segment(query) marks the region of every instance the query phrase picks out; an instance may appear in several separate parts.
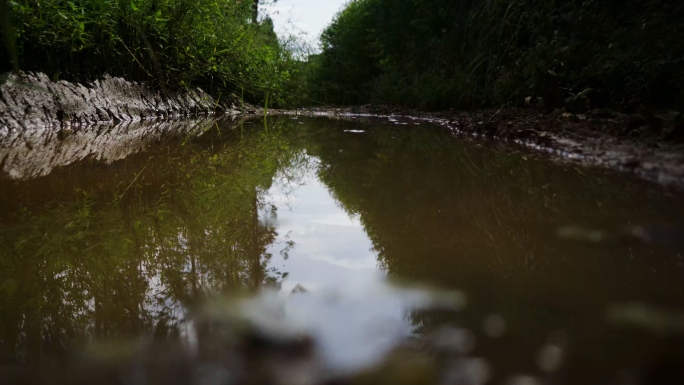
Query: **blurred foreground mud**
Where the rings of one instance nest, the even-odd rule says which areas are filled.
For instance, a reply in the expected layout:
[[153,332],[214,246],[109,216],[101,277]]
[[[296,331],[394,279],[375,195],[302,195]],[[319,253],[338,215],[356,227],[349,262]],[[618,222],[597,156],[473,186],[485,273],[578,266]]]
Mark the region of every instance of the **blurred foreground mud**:
[[[616,368],[602,368],[591,381],[573,374],[575,370],[586,372],[587,366],[571,335],[562,329],[549,334],[544,345],[538,347],[536,354],[523,357],[510,356],[511,331],[507,330],[507,320],[494,314],[480,321],[482,329],[447,323],[423,333],[417,333],[386,314],[387,304],[404,309],[407,315],[425,311],[456,315],[467,311],[464,294],[385,284],[380,284],[361,290],[294,291],[290,294],[268,290],[258,295],[243,297],[216,298],[189,306],[184,318],[177,322],[158,322],[153,335],[143,339],[124,341],[61,341],[44,336],[44,349],[61,350],[63,355],[37,362],[11,362],[4,358],[0,370],[2,384],[76,384],[167,385],[252,384],[294,385],[393,384],[403,385],[500,384],[518,385],[587,384],[643,385],[650,384],[678,384],[684,381],[684,352],[680,343],[684,340],[683,315],[637,303],[615,305],[607,309],[604,317],[596,320],[607,335],[615,336],[635,332],[639,339],[651,339],[657,348],[652,360],[636,364],[626,361]],[[530,363],[525,370],[510,371],[506,362],[521,359]],[[605,345],[603,354],[613,354],[622,347]],[[644,352],[632,352],[638,357]]]

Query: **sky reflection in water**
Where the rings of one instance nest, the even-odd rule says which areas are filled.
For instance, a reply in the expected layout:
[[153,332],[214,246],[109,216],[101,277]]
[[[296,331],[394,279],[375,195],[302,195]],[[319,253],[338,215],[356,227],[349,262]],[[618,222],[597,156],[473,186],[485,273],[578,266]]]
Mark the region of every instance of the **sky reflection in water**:
[[[317,159],[311,158],[314,164],[300,181],[291,182],[282,176],[277,177],[265,200],[277,207],[277,231],[279,235],[268,251],[274,254],[269,265],[288,275],[282,281],[281,287],[284,292],[290,292],[298,286],[305,289],[307,293],[298,293],[289,298],[286,304],[288,316],[299,319],[307,333],[312,334],[327,365],[341,372],[371,367],[382,359],[383,355],[393,348],[399,340],[412,334],[412,326],[407,314],[417,304],[408,304],[398,290],[384,284],[386,274],[379,267],[376,254],[358,216],[351,216],[345,212],[330,194],[328,189],[316,176]],[[280,244],[290,240],[295,244],[287,259],[279,254]]]
[[[302,181],[292,183],[279,176],[265,199],[277,207],[277,224],[278,240],[268,249],[273,255],[271,265],[282,272],[287,272],[288,276],[282,282],[283,290],[291,290],[298,284],[309,290],[325,287],[354,287],[373,283],[385,277],[385,273],[380,270],[376,254],[358,216],[351,216],[345,212],[330,194],[328,189],[317,177],[314,170],[308,170]],[[285,259],[278,253],[281,248],[279,242],[290,240],[295,241],[295,246],[289,254],[289,258]]]

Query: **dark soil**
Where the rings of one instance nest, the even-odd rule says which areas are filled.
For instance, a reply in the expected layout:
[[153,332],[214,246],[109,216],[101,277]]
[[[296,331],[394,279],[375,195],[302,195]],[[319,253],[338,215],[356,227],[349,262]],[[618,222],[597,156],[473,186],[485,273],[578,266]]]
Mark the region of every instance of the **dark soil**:
[[597,109],[582,113],[571,113],[560,111],[548,112],[532,108],[528,109],[515,108],[488,109],[476,111],[454,111],[428,112],[384,105],[376,106],[365,106],[334,109],[279,112],[284,113],[305,113],[317,115],[375,116],[394,120],[398,123],[405,119],[427,121],[446,127],[456,135],[474,137],[486,140],[502,140],[511,142],[570,161],[606,167],[633,174],[663,185],[684,189],[684,124],[681,114],[672,112],[654,113],[644,110],[637,114],[625,114],[610,110]]

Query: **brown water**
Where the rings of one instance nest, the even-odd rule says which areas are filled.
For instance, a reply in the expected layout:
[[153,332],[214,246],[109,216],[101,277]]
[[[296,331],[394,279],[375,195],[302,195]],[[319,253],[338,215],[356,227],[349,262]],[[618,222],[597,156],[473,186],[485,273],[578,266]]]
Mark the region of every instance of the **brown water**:
[[[235,127],[207,122],[203,135],[149,143],[137,153],[105,165],[97,156],[53,169],[49,175],[26,180],[0,180],[0,383],[157,383],[153,375],[133,376],[118,354],[115,369],[89,371],[80,351],[106,342],[143,341],[161,335],[197,350],[203,339],[216,339],[209,329],[198,332],[192,309],[239,305],[197,305],[205,297],[235,298],[272,288],[264,294],[249,297],[259,305],[247,305],[250,323],[297,324],[298,333],[310,335],[316,348],[316,371],[325,373],[308,382],[286,376],[280,383],[313,383],[331,376],[352,376],[382,364],[408,341],[437,340],[438,344],[465,345],[454,355],[478,361],[456,361],[435,375],[413,377],[404,383],[630,384],[682,379],[684,328],[684,195],[607,171],[562,164],[511,147],[455,139],[443,130],[426,124],[282,117]],[[459,299],[458,310],[427,310],[431,290],[406,289],[406,282],[448,290]],[[220,380],[195,381],[195,375],[170,377],[176,382],[242,383],[227,363]],[[358,381],[396,383],[396,377],[380,376]],[[485,368],[486,375],[472,375],[472,367]],[[278,302],[276,314],[262,304]],[[160,357],[154,349],[144,355]]]

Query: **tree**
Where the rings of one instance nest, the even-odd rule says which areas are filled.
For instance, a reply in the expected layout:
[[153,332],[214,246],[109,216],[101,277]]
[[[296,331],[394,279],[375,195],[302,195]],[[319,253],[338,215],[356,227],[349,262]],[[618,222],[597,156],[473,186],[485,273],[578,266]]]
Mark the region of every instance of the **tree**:
[[260,1],[258,0],[253,0],[252,9],[252,21],[255,25],[258,21],[259,5]]
[[[252,21],[253,25],[258,23],[259,9],[260,3],[265,3],[269,1],[267,0],[252,0]],[[272,3],[276,3],[278,1],[276,0],[272,0]]]

